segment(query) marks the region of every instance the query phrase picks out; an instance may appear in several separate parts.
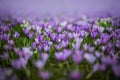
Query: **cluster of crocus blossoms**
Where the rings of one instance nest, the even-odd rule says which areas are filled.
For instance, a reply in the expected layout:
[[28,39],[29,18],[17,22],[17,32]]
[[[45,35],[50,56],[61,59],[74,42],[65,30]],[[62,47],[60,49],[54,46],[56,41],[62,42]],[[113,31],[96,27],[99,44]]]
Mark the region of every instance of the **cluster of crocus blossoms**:
[[[95,18],[85,17],[87,18],[79,17],[57,16],[53,17],[51,17],[44,19],[31,18],[27,19],[23,19],[19,20],[18,18],[12,18],[14,19],[9,18],[3,19],[0,20],[0,80],[8,80],[6,79],[15,80],[20,80],[24,78],[27,80],[36,80],[40,79],[45,80],[57,80],[55,79],[62,80],[70,80],[91,79],[95,80],[99,78],[102,80],[104,78],[106,80],[112,76],[112,78],[116,79],[120,77],[120,19],[116,18],[112,18],[108,17],[104,18]],[[102,76],[103,78],[101,78],[101,74]]]

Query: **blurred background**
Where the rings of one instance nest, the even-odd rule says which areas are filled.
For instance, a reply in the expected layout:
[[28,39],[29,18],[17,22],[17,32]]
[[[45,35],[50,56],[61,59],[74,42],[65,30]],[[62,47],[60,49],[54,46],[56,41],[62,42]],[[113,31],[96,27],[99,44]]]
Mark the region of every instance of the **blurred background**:
[[15,14],[19,15],[23,14],[22,15],[34,14],[38,15],[49,14],[54,14],[63,13],[72,14],[76,13],[81,14],[94,14],[99,13],[97,14],[109,13],[117,15],[119,15],[120,11],[120,0],[0,0],[0,12],[1,16],[2,14],[6,15],[4,14],[10,14],[15,15]]

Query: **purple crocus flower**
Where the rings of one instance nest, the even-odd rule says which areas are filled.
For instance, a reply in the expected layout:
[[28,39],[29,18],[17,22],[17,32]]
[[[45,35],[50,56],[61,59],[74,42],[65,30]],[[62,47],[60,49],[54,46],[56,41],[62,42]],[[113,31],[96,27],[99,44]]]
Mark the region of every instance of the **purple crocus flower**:
[[58,35],[60,39],[64,39],[66,36],[66,34],[60,34]]
[[106,69],[106,65],[105,64],[101,64],[97,63],[98,64],[94,64],[93,68],[93,72],[100,71],[105,71]]
[[48,44],[50,46],[54,45],[53,44],[53,42],[49,41]]
[[68,35],[68,39],[69,37],[70,39],[74,37],[73,36],[72,33],[69,33]]
[[77,44],[81,44],[81,43],[83,40],[83,38],[75,38],[75,40]]
[[23,54],[26,60],[30,60],[29,59],[32,55],[33,53],[30,49],[30,47],[24,47],[22,48]]
[[101,61],[105,64],[108,65],[112,64],[112,58],[109,56],[104,56],[106,57],[102,57]]
[[68,24],[66,27],[67,30],[72,30],[72,24]]
[[93,38],[97,37],[98,33],[97,30],[92,30],[90,33],[92,38]]
[[63,49],[64,55],[63,59],[64,57],[64,61],[65,60],[69,58],[72,53],[71,50],[69,50],[65,49],[64,51]]
[[54,54],[56,55],[55,56],[57,60],[62,61],[63,60],[63,56],[64,56],[63,52],[58,52]]
[[94,63],[96,59],[96,57],[94,55],[89,53],[90,54],[86,53],[85,52],[84,57],[89,63]]
[[51,75],[50,72],[44,71],[40,72],[37,74],[44,80],[45,80],[49,79]]
[[120,77],[120,65],[113,65],[112,67],[113,73],[114,71],[115,76]]
[[56,30],[59,34],[62,30],[62,28],[61,27],[57,27]]
[[18,48],[13,48],[14,52],[21,57],[23,56],[23,51],[22,51]]
[[84,50],[88,50],[90,46],[89,45],[85,43],[84,45],[83,43],[83,46]]
[[38,38],[35,38],[36,45],[37,44],[39,44],[40,43]]
[[76,38],[80,35],[78,33],[74,33],[73,31],[73,37]]
[[36,43],[34,41],[31,46],[32,49],[35,49],[36,45]]
[[60,44],[58,45],[54,45],[57,50],[60,50],[61,46]]
[[10,38],[10,34],[4,34],[3,36],[5,40],[9,40]]
[[15,37],[13,38],[17,38],[15,39],[19,38],[20,34],[17,32],[15,32],[13,36]]
[[101,33],[100,39],[103,44],[107,43],[109,41],[110,37],[107,33]]
[[112,64],[118,64],[119,62],[119,57],[115,55],[112,57]]
[[30,47],[23,47],[22,50],[24,53],[24,54],[28,54],[32,55],[33,54],[31,50],[30,51]]
[[29,37],[31,40],[34,36],[34,32],[29,32],[28,37],[29,35]]
[[49,56],[47,53],[42,53],[41,56],[42,60],[45,62],[48,60]]
[[107,52],[111,55],[113,55],[115,53],[115,49],[114,48],[110,49],[112,48],[107,48]]
[[14,41],[13,40],[9,40],[8,43],[9,45],[13,45],[14,43]]
[[101,58],[103,55],[103,53],[101,52],[96,51],[95,54],[95,55],[97,58]]
[[25,28],[24,27],[23,31],[26,36],[28,34],[30,30]]
[[89,52],[92,52],[96,49],[93,47],[89,47],[88,50],[89,48]]
[[93,67],[93,72],[95,72],[99,70],[99,68],[100,64],[96,63],[98,64],[94,64]]
[[120,24],[118,20],[113,20],[112,23],[113,26],[119,26]]
[[4,45],[4,49],[7,50],[11,50],[12,49],[12,45]]
[[50,50],[50,46],[46,45],[42,48],[44,48],[44,51],[49,51]]
[[12,59],[11,64],[15,69],[26,68],[27,60],[23,58],[19,58],[18,60],[13,60]]
[[41,51],[42,50],[42,46],[39,45],[37,49],[39,50],[37,51]]
[[107,31],[111,32],[113,29],[114,28],[109,27],[111,28],[107,28],[106,27]]
[[100,32],[98,33],[102,33],[105,29],[106,28],[102,27],[99,26],[97,30]]
[[104,51],[107,49],[107,46],[101,46],[101,50]]
[[76,44],[78,43],[74,44],[72,44],[72,46],[74,49],[75,50],[79,50],[80,46],[80,43]]
[[37,37],[39,41],[43,41],[44,40],[44,36],[42,35],[38,35]]
[[18,75],[13,74],[15,75],[11,75],[13,76],[9,79],[12,80],[19,80],[17,76]]
[[100,41],[102,40],[98,39],[94,41],[94,43],[96,46],[100,44],[102,42]]
[[54,42],[56,38],[56,34],[50,34],[50,37]]
[[2,59],[8,59],[9,57],[9,53],[8,52],[4,52],[2,57],[4,58]]
[[116,40],[116,43],[115,41],[116,46],[120,49],[120,40]]
[[80,31],[80,36],[83,37],[87,36],[87,32],[83,30]]
[[55,56],[57,60],[63,61],[68,59],[72,52],[69,50],[63,50],[63,52],[59,52],[55,53]]
[[99,69],[101,71],[105,71],[106,69],[107,68],[105,64],[100,64]]
[[68,41],[64,41],[62,40],[61,44],[61,48],[62,46],[63,48],[67,46],[68,45]]
[[34,26],[34,27],[37,32],[40,32],[42,29],[42,27],[37,25]]
[[70,73],[70,77],[74,80],[80,80],[80,79],[82,76],[82,74],[78,71],[73,71]]
[[45,62],[41,60],[36,60],[34,63],[35,65],[38,69],[42,69],[44,66],[46,62]]
[[82,55],[79,53],[75,53],[72,57],[74,62],[77,64],[79,64],[83,59]]

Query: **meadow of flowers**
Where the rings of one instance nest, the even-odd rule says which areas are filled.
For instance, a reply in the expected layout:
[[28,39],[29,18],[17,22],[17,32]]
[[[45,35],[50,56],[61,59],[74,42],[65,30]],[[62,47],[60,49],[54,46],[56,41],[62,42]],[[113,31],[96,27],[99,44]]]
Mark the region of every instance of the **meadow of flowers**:
[[10,17],[2,18],[0,20],[0,80],[119,80],[120,74],[120,18],[112,17],[81,17],[61,16],[54,16],[42,19],[40,18],[23,18],[25,19],[19,17],[15,18],[8,16]]

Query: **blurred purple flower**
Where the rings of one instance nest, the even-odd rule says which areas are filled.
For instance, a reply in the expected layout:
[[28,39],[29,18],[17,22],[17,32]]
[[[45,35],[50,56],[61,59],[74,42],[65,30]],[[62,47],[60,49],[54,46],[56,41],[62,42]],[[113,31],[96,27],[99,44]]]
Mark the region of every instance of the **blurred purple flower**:
[[112,67],[113,73],[114,71],[115,76],[120,77],[120,65],[113,65]]
[[31,40],[34,36],[34,32],[29,32],[28,36]]
[[97,52],[96,50],[95,55],[97,58],[101,58],[103,55],[103,53],[101,52]]
[[3,36],[5,40],[9,40],[10,36],[10,34],[4,34]]
[[56,30],[59,34],[62,30],[62,28],[61,27],[57,27]]
[[102,40],[98,39],[94,41],[94,43],[96,46],[100,44],[102,42],[100,41]]
[[27,60],[23,58],[20,58],[16,60],[12,60],[11,63],[11,64],[15,69],[26,68],[27,62]]
[[45,51],[49,51],[50,50],[50,46],[46,45],[43,47]]
[[106,57],[102,57],[101,60],[104,64],[108,65],[112,64],[112,58],[109,56],[104,56]]
[[94,64],[93,67],[93,72],[95,72],[99,70],[99,68],[100,64],[98,63],[96,64]]
[[92,30],[90,33],[92,38],[96,38],[98,34],[97,30]]
[[14,41],[13,40],[9,40],[8,43],[9,45],[13,45],[14,43]]
[[31,46],[32,49],[35,49],[36,47],[36,43],[34,41]]
[[40,39],[36,38],[35,39],[36,44],[39,44],[39,40]]
[[55,56],[57,60],[62,61],[67,60],[70,56],[72,54],[71,50],[63,50],[63,52],[59,52],[55,53]]
[[46,62],[45,62],[41,60],[36,60],[34,63],[35,65],[38,69],[42,69],[44,66]]
[[103,44],[107,43],[109,41],[110,37],[107,33],[101,33],[100,39]]
[[26,28],[23,28],[23,31],[26,36],[28,34],[30,30]]
[[47,53],[42,53],[41,56],[42,60],[45,62],[48,60],[49,56]]
[[79,42],[78,44],[76,43],[77,44],[72,44],[72,46],[74,49],[75,50],[79,50],[80,46]]
[[24,54],[27,54],[32,55],[33,53],[30,49],[30,47],[23,47],[22,50]]
[[26,60],[29,60],[30,58],[33,54],[33,53],[30,48],[31,47],[24,47],[22,48],[23,54]]
[[39,52],[40,51],[42,50],[42,46],[38,45],[40,46],[37,47]]
[[68,41],[63,41],[62,39],[61,45],[63,48],[67,46],[68,45]]
[[92,52],[96,49],[93,47],[89,47],[88,50],[89,48],[89,52]]
[[73,71],[70,73],[70,77],[74,80],[80,80],[80,79],[82,76],[82,74],[78,71]]
[[17,38],[15,39],[19,38],[20,34],[17,32],[15,32],[13,36],[15,37],[13,38]]
[[49,79],[51,75],[50,72],[44,71],[40,72],[37,74],[44,80],[45,80]]
[[115,44],[120,50],[120,40],[116,40]]
[[19,80],[17,76],[17,74],[16,76],[15,74],[11,76],[10,79],[11,80]]
[[85,30],[81,30],[80,32],[80,36],[83,37],[87,36],[87,32]]
[[62,61],[63,60],[63,56],[64,56],[63,52],[59,52],[55,53],[55,55],[56,59]]
[[112,32],[113,28],[109,27],[110,28],[106,28],[108,32]]
[[86,53],[85,52],[84,57],[88,62],[93,63],[95,62],[96,58],[94,55],[89,53],[90,54]]
[[75,53],[72,57],[74,62],[77,64],[79,64],[83,59],[82,55],[79,53]]
[[88,50],[90,46],[89,45],[85,43],[84,45],[83,43],[83,46],[84,50]]
[[56,38],[56,34],[50,34],[50,37],[54,42]]

